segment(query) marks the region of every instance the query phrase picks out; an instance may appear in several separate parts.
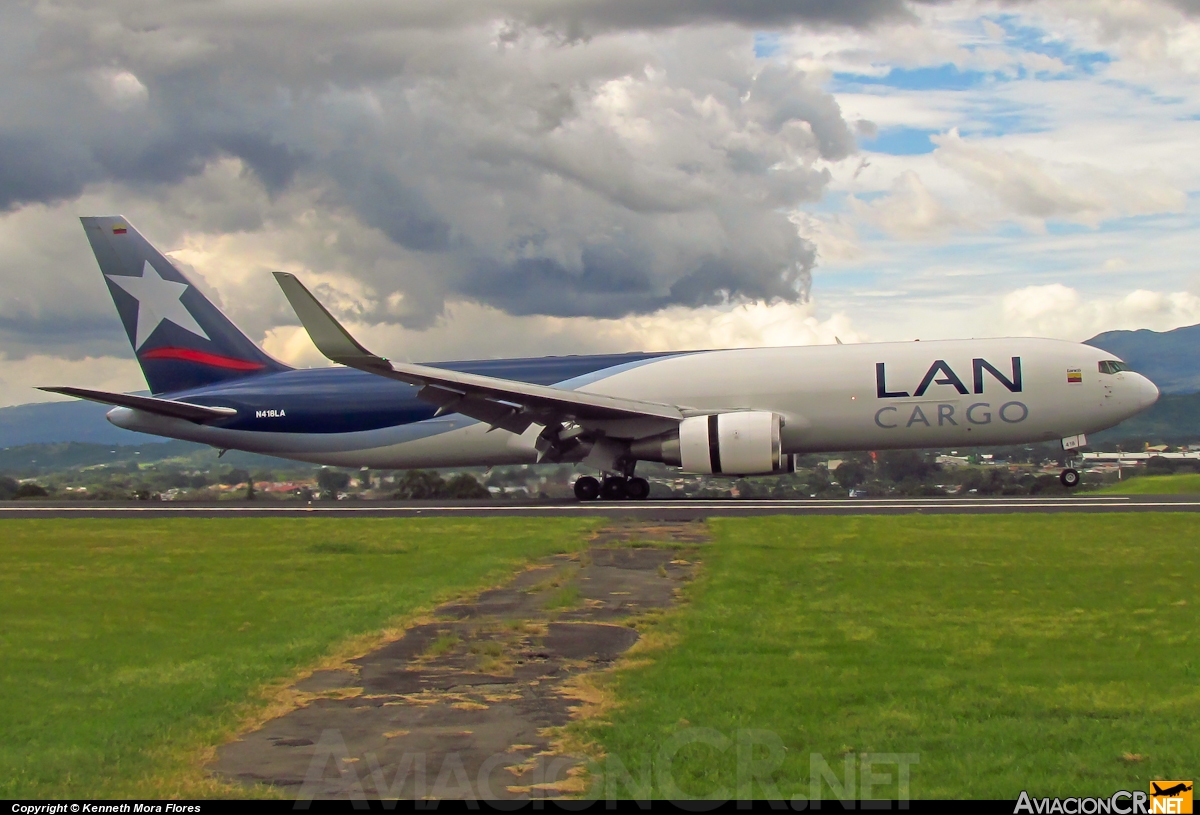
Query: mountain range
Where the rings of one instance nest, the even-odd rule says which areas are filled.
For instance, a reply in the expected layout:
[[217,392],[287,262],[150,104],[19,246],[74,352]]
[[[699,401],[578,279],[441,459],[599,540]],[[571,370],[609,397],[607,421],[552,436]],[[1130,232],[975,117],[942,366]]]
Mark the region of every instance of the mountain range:
[[[1125,438],[1157,438],[1165,440],[1200,439],[1200,353],[1200,324],[1162,332],[1147,330],[1105,332],[1085,341],[1090,345],[1110,352],[1156,383],[1164,395],[1154,407],[1112,429],[1093,436],[1096,441],[1110,441]],[[49,443],[76,442],[116,445],[140,445],[165,440],[115,427],[106,420],[107,406],[85,401],[29,404],[0,408],[0,448]]]
[[108,422],[105,415],[112,407],[78,399],[73,401],[36,403],[0,408],[0,448],[4,448],[44,443],[77,442],[118,445],[137,445],[164,440],[159,437],[134,432],[117,427]]
[[1104,332],[1085,342],[1090,345],[1110,352],[1153,381],[1163,394],[1190,394],[1200,392],[1200,325],[1192,325],[1165,332],[1145,330]]

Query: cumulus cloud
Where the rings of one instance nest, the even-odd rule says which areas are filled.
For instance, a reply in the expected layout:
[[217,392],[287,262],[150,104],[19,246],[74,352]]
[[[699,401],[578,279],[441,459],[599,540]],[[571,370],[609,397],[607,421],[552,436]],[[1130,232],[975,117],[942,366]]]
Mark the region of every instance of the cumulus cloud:
[[854,262],[864,257],[865,253],[860,239],[852,223],[839,215],[821,217],[805,212],[798,211],[792,214],[792,219],[802,236],[815,245],[819,262],[825,266]]
[[851,202],[856,213],[890,236],[910,240],[921,240],[943,236],[969,223],[959,214],[948,207],[924,185],[916,172],[908,169],[897,177],[889,193],[875,200],[868,202],[854,198]]
[[105,288],[80,227],[69,206],[50,207],[29,206],[0,220],[0,352],[14,360],[30,354],[49,354],[76,359],[87,356],[102,357],[128,353],[128,344],[115,318],[115,309],[105,296]]
[[987,228],[1001,221],[1015,220],[1034,230],[1043,230],[1048,220],[1076,223],[1095,228],[1108,220],[1121,217],[1180,212],[1187,206],[1187,194],[1156,170],[1116,171],[1088,163],[1057,161],[998,146],[995,140],[967,140],[955,129],[930,138],[937,146],[932,157],[937,166],[926,170],[938,177],[938,185],[931,189],[914,169],[904,170],[896,177],[886,195],[868,199],[853,197],[850,204],[857,215],[892,237],[908,240],[940,239],[957,230]]
[[[221,4],[217,9],[179,7],[127,0],[108,4],[109,16],[128,26],[135,20],[143,21],[140,50],[157,58],[176,61],[198,57],[220,48],[205,36],[205,29],[273,31],[281,27],[303,28],[317,35],[374,24],[382,33],[397,30],[436,31],[497,22],[508,37],[519,27],[537,28],[563,38],[583,38],[611,32],[659,30],[691,25],[729,24],[750,28],[784,28],[798,25],[868,27],[879,23],[915,20],[911,4],[905,0],[760,0],[663,0],[650,4],[633,4],[619,0],[463,0],[454,4],[433,0],[413,0],[401,4],[364,0],[349,0],[333,5],[319,3],[290,8],[285,15],[271,0],[241,0]],[[93,10],[91,4],[77,0],[58,0],[42,11],[46,16]],[[113,37],[115,25],[100,34]],[[917,4],[939,0],[917,0]]]
[[938,148],[934,154],[936,159],[991,196],[1010,214],[1041,222],[1050,219],[1060,219],[1095,226],[1104,220],[1115,217],[1181,211],[1186,204],[1187,194],[1153,172],[1121,173],[1082,163],[1055,163],[1018,152],[967,141],[953,128],[948,134],[932,137]]
[[38,354],[17,359],[0,357],[0,407],[42,401],[60,401],[67,398],[36,390],[38,386],[72,385],[121,392],[146,390],[146,383],[136,362],[130,357],[87,357],[74,360],[43,354]]
[[1168,293],[1139,289],[1120,297],[1086,297],[1077,290],[1059,283],[1030,286],[1009,293],[1003,297],[1002,310],[1005,327],[1014,334],[1052,337],[1077,340],[1086,339],[1104,331],[1146,328],[1162,331],[1200,322],[1200,297],[1188,292]]
[[1040,28],[1054,31],[1054,39],[1091,50],[1103,50],[1118,58],[1111,67],[1112,77],[1139,83],[1154,80],[1177,80],[1179,71],[1190,75],[1191,82],[1200,71],[1200,4],[1194,0],[1001,0],[996,9],[1002,13],[1019,12],[1032,29]]
[[655,3],[633,4],[616,0],[558,1],[511,5],[512,12],[536,24],[552,24],[565,27],[567,31],[581,33],[618,28],[655,29],[699,22],[733,22],[741,25],[773,28],[801,23],[864,26],[879,22],[912,19],[912,13],[902,0],[746,0],[711,0],[701,3],[684,0],[661,0]]
[[148,90],[134,74],[128,71],[108,68],[97,68],[87,78],[96,95],[106,104],[118,110],[129,110],[146,102],[148,98]]
[[[752,25],[867,25],[910,16],[900,0],[845,2],[660,3],[638,8],[615,2],[404,3],[355,2],[287,8],[254,0],[208,5],[52,1],[2,12],[0,60],[10,80],[0,94],[0,209],[19,219],[23,209],[92,197],[125,212],[155,241],[212,248],[231,234],[253,250],[244,260],[257,272],[268,264],[338,279],[359,293],[348,310],[418,328],[433,324],[447,302],[470,299],[511,314],[614,318],[677,306],[698,307],[740,302],[804,302],[809,292],[816,251],[789,219],[789,211],[820,198],[831,179],[826,165],[856,152],[854,133],[818,75],[754,58]],[[26,291],[62,330],[74,319],[37,279]],[[141,212],[162,232],[144,229]],[[50,254],[32,264],[48,269]]]
[[[1177,234],[1162,225],[1152,246],[1131,226],[1121,242],[1110,234],[1125,216],[1186,212],[1185,189],[1196,187],[1190,145],[1200,23],[1185,0],[917,3],[900,0],[774,0],[630,3],[623,0],[349,1],[283,6],[263,0],[175,3],[44,1],[0,6],[0,64],[9,80],[0,92],[0,342],[12,366],[31,353],[72,360],[117,358],[129,352],[75,216],[120,211],[171,256],[253,336],[290,359],[315,361],[268,272],[292,270],[375,348],[416,359],[801,342],[860,339],[842,315],[852,312],[878,336],[975,329],[974,310],[998,291],[1102,268],[1088,252],[1119,254],[1173,270],[1156,288],[1177,292],[1190,286]],[[907,129],[938,133],[933,154],[854,157],[857,139],[875,136],[885,138]],[[821,301],[840,315],[819,318],[809,294],[817,261],[844,273],[830,276]],[[1085,238],[1040,233],[1050,221],[1099,227]],[[1156,327],[1186,307],[1126,307]],[[1014,305],[1014,326],[1061,323]],[[1108,49],[1093,75],[1077,58],[1085,49]],[[909,292],[872,313],[869,292]],[[770,58],[755,57],[764,32],[779,35]],[[1082,312],[1113,316],[1096,302],[1079,294]],[[1028,229],[1014,241],[996,226],[1014,221]]]
[[[672,307],[653,314],[614,319],[579,318],[569,319],[541,316],[511,317],[494,308],[467,302],[450,303],[442,319],[432,328],[416,331],[388,323],[349,323],[347,327],[367,348],[391,358],[420,361],[481,356],[477,336],[489,336],[488,356],[542,356],[548,347],[561,354],[636,351],[656,351],[823,344],[864,341],[868,336],[855,329],[847,315],[839,313],[819,320],[814,303],[749,304],[695,309]],[[269,331],[263,347],[279,358],[297,366],[318,366],[328,364],[300,327],[282,326]]]

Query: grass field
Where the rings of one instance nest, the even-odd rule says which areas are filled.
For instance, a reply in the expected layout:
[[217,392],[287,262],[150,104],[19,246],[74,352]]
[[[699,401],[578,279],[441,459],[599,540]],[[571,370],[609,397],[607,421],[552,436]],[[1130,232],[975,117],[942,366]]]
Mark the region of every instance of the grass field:
[[378,632],[440,599],[497,581],[528,559],[579,547],[593,520],[190,519],[150,521],[3,521],[0,550],[0,798],[196,795],[217,792],[198,769],[204,751],[265,705],[263,689],[341,649],[351,648],[354,637]]
[[1170,475],[1141,475],[1123,480],[1097,490],[1095,494],[1158,495],[1189,494],[1200,494],[1200,472]]
[[[577,730],[606,753],[594,794],[622,776],[611,757],[638,783],[653,769],[654,792],[701,796],[764,792],[738,785],[739,733],[745,759],[770,760],[770,739],[751,730],[772,731],[782,763],[774,774],[781,795],[808,797],[814,752],[840,784],[847,780],[845,761],[850,761],[850,794],[861,793],[861,753],[917,754],[919,762],[910,768],[913,797],[1016,797],[1023,788],[1037,795],[1102,795],[1121,789],[1148,789],[1148,779],[1193,778],[1200,767],[1200,590],[1200,519],[1186,514],[723,519],[711,521],[717,541],[704,552],[705,575],[688,590],[691,603],[659,624],[653,638],[670,646],[644,649],[608,685],[617,707]],[[873,770],[892,777],[870,794],[895,796],[898,766],[885,763]],[[662,785],[667,758],[677,790]],[[836,789],[822,779],[819,793],[832,798]],[[607,790],[625,796],[637,790],[616,784]]]

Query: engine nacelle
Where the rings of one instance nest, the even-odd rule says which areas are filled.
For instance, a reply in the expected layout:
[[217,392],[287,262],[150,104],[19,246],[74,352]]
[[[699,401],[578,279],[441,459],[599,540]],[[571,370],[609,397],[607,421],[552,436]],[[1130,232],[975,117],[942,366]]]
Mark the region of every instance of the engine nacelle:
[[771,412],[747,411],[686,418],[680,425],[679,434],[681,468],[684,472],[700,474],[730,474],[745,475],[774,473],[782,470],[781,437],[782,417]]

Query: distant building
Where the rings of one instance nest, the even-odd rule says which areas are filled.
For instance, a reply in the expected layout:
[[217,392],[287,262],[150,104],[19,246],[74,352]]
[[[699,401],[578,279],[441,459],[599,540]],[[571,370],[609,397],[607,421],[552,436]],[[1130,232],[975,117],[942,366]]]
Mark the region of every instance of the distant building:
[[1186,452],[1162,453],[1151,450],[1147,452],[1138,453],[1096,452],[1082,453],[1080,457],[1085,462],[1105,461],[1110,462],[1119,462],[1123,464],[1143,464],[1151,458],[1160,458],[1168,460],[1177,460],[1200,461],[1200,451],[1194,452]]

